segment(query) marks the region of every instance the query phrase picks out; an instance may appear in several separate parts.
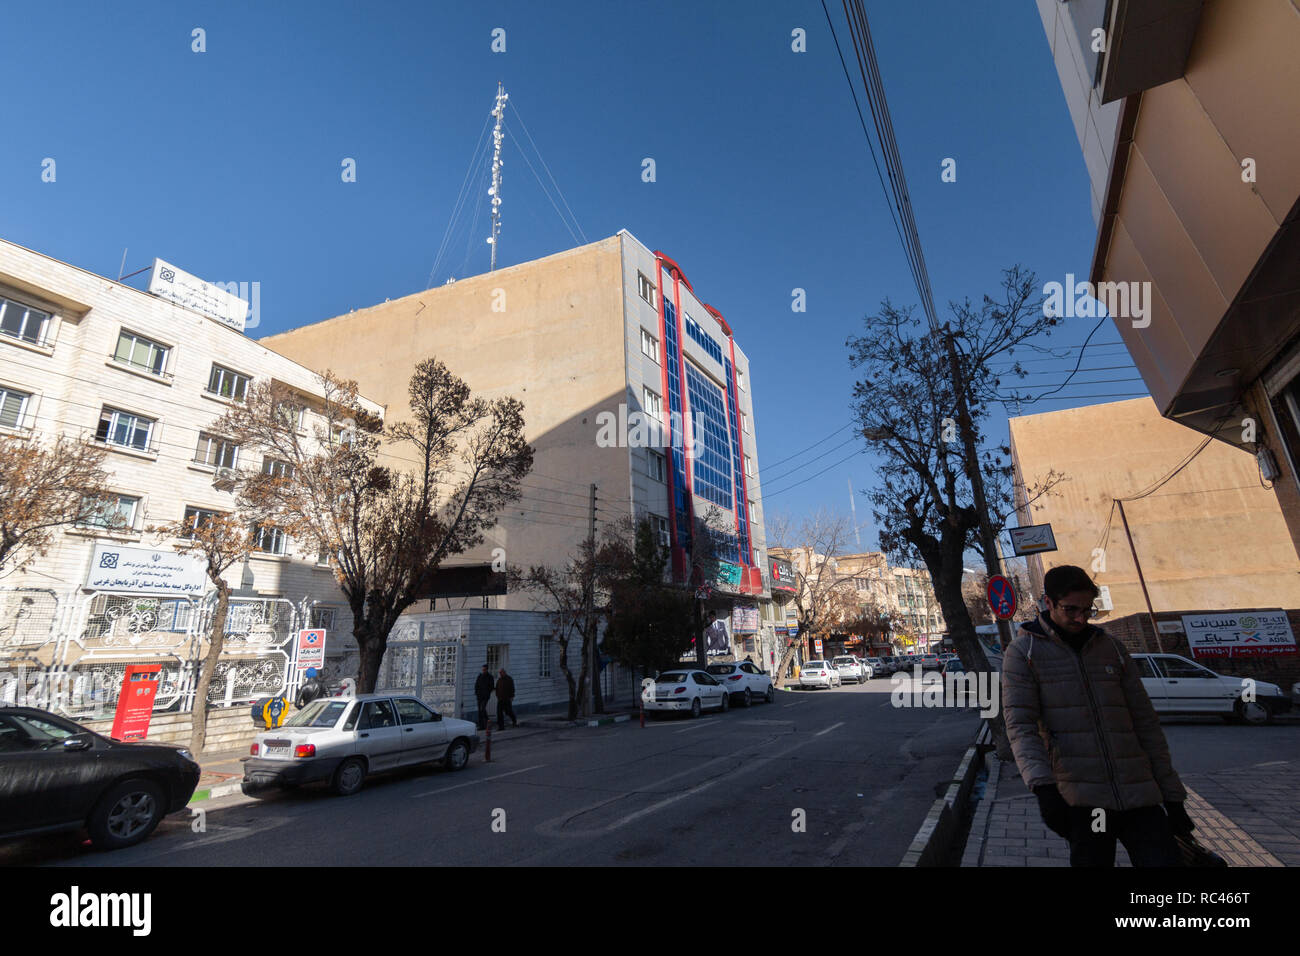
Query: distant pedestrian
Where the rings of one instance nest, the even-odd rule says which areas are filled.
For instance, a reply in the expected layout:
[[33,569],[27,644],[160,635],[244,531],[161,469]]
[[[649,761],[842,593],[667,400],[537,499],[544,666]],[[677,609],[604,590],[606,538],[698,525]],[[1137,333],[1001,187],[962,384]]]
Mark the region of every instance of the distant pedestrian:
[[496,685],[498,730],[505,730],[505,716],[508,714],[512,722],[512,726],[518,727],[518,722],[513,709],[512,702],[515,695],[515,687],[513,679],[508,675],[504,668],[501,667]]
[[1002,692],[1007,734],[1022,778],[1038,799],[1040,812],[1047,827],[1069,842],[1071,866],[1114,866],[1117,839],[1124,844],[1134,867],[1179,866],[1182,858],[1174,835],[1189,834],[1195,828],[1184,807],[1186,792],[1172,764],[1169,748],[1135,662],[1120,641],[1087,621],[1099,590],[1083,569],[1067,565],[1050,569],[1043,580],[1048,610],[1023,625],[1004,655]]
[[488,665],[484,664],[475,684],[475,694],[478,705],[477,725],[479,729],[486,729],[488,722],[487,706],[495,687],[494,682],[489,672]]

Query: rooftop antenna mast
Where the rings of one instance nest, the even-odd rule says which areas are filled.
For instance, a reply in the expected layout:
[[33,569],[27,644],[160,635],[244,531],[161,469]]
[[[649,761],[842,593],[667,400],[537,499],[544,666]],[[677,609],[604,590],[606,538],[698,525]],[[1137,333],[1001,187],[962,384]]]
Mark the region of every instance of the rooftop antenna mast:
[[489,190],[491,201],[491,235],[487,240],[491,247],[490,271],[495,271],[500,231],[501,179],[501,149],[503,138],[503,118],[508,96],[504,91],[502,83],[499,81],[494,110],[490,113],[496,120],[493,132],[492,184]]

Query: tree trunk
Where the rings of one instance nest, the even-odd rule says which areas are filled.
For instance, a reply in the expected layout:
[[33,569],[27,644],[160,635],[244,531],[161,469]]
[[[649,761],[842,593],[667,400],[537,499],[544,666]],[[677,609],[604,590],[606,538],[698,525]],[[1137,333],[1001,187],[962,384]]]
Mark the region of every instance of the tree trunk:
[[567,663],[567,657],[568,639],[557,639],[560,647],[559,666],[565,678],[568,692],[568,712],[567,719],[575,720],[578,714],[577,697],[577,686],[573,675]]
[[208,651],[203,661],[196,687],[191,716],[192,726],[190,749],[197,756],[204,750],[206,740],[207,696],[213,675],[224,645],[224,630],[228,613],[230,586],[218,575],[210,574],[217,588],[217,601],[210,630]]
[[600,680],[601,669],[600,664],[600,651],[597,641],[596,625],[593,623],[592,645],[593,651],[592,667],[593,691],[593,702],[595,714],[601,714],[605,712],[602,690]]
[[700,669],[705,669],[707,665],[707,651],[706,636],[704,632],[703,617],[703,602],[697,597],[694,602],[693,619],[693,626],[695,635],[696,653],[696,666]]
[[367,626],[364,630],[353,630],[357,639],[359,654],[359,662],[357,678],[357,694],[374,693],[384,653],[386,649],[386,636],[375,635]]

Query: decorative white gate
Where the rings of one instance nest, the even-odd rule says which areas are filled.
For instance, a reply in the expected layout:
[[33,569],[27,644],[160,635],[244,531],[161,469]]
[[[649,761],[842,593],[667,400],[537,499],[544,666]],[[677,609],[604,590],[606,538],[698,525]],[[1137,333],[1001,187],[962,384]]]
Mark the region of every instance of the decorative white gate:
[[[457,677],[459,673],[461,644],[459,624],[403,617],[391,632],[376,684],[376,691],[416,695],[441,714],[455,716],[459,707]],[[352,676],[358,672],[359,653],[354,648],[333,667],[327,667],[326,677],[335,680],[342,676]]]

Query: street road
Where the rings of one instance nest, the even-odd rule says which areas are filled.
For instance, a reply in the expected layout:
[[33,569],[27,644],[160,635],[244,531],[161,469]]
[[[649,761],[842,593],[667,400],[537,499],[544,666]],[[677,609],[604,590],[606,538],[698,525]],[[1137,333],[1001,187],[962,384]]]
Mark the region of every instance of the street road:
[[495,740],[490,764],[477,752],[462,773],[423,769],[369,779],[361,793],[344,799],[310,788],[257,802],[238,797],[204,803],[206,832],[195,833],[185,813],[169,818],[144,845],[108,854],[94,853],[66,835],[0,846],[0,864],[215,866],[344,864],[463,865],[585,865],[896,865],[980,727],[976,710],[892,708],[887,678],[833,690],[778,692],[776,702],[689,718],[550,731],[514,740]]

